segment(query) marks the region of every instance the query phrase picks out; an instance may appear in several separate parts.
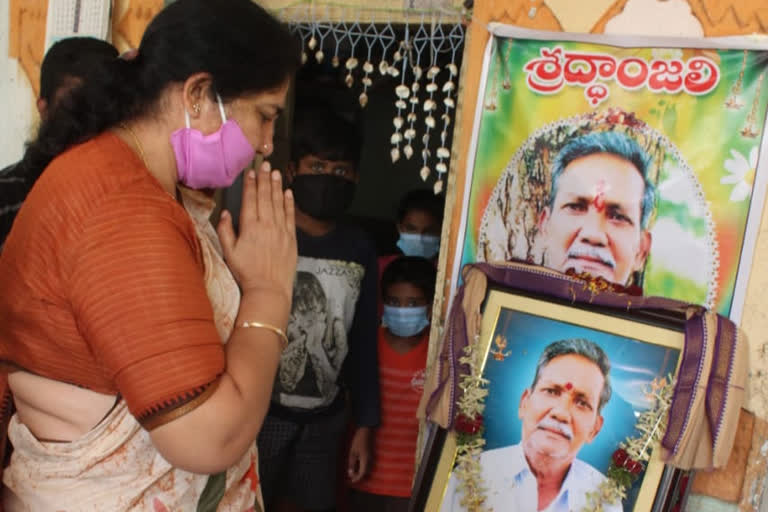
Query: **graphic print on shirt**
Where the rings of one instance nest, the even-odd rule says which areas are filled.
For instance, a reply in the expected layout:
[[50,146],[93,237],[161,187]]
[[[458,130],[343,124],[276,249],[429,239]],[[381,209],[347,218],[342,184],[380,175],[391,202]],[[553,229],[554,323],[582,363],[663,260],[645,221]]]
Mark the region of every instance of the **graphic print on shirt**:
[[333,260],[299,257],[298,269],[294,285],[292,309],[287,329],[288,344],[281,357],[281,362],[273,393],[274,400],[284,406],[305,409],[311,409],[329,405],[338,393],[337,379],[349,349],[347,337],[352,322],[364,272],[363,266],[356,263]]
[[421,369],[413,374],[411,381],[411,388],[418,393],[421,394],[423,391],[426,379],[426,373],[425,369]]

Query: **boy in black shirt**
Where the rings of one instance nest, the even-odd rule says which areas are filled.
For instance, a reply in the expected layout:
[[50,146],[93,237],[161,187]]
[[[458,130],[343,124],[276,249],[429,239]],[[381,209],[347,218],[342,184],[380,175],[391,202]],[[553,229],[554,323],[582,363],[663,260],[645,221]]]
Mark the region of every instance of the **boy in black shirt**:
[[287,180],[295,196],[298,251],[299,255],[292,310],[287,331],[289,344],[283,354],[273,392],[272,404],[258,439],[262,486],[267,510],[331,510],[336,504],[338,449],[347,426],[347,394],[355,428],[347,468],[350,479],[357,482],[369,467],[371,429],[380,423],[377,348],[377,265],[375,247],[362,229],[338,222],[351,203],[358,179],[359,139],[354,127],[327,109],[315,109],[296,112],[291,150],[291,162],[287,167]]

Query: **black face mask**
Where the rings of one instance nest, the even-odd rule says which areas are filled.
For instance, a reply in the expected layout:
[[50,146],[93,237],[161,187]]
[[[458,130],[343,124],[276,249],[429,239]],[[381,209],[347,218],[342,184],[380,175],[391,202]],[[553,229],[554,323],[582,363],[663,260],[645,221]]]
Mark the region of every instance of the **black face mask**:
[[356,184],[350,180],[337,176],[325,174],[303,174],[294,176],[291,186],[296,204],[302,211],[310,216],[319,220],[332,220],[341,216],[353,202]]

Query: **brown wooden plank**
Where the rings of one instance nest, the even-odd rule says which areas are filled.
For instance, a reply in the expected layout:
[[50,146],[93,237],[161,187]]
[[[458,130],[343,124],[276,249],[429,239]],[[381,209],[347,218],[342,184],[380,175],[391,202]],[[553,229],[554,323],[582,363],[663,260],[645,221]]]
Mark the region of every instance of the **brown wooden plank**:
[[744,482],[747,462],[752,445],[755,416],[742,408],[733,449],[727,465],[721,469],[710,471],[697,471],[692,486],[692,493],[713,497],[727,502],[736,503],[740,501]]
[[766,477],[768,465],[768,422],[755,416],[752,437],[751,447],[746,466],[746,472],[739,505],[739,512],[758,512],[764,510],[761,506],[761,498],[765,491]]

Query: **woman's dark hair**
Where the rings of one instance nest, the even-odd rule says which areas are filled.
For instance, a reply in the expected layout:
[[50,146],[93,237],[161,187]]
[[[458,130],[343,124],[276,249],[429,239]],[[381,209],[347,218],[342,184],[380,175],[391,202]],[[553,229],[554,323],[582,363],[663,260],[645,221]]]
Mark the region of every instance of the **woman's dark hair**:
[[156,107],[161,94],[170,84],[183,82],[196,72],[209,72],[212,77],[212,89],[226,101],[246,93],[266,91],[279,86],[300,67],[300,46],[284,25],[251,0],[177,0],[163,9],[148,25],[141,41],[137,55],[133,60],[115,59],[93,69],[84,79],[83,85],[62,100],[55,115],[43,122],[36,138],[27,147],[21,165],[30,184],[34,182],[53,158],[75,144],[81,143],[122,122],[151,112]]
[[389,287],[398,283],[408,283],[420,289],[429,303],[434,297],[436,282],[436,269],[435,264],[422,257],[412,256],[403,256],[394,260],[386,266],[382,274],[381,283],[381,288],[382,298],[386,297]]

